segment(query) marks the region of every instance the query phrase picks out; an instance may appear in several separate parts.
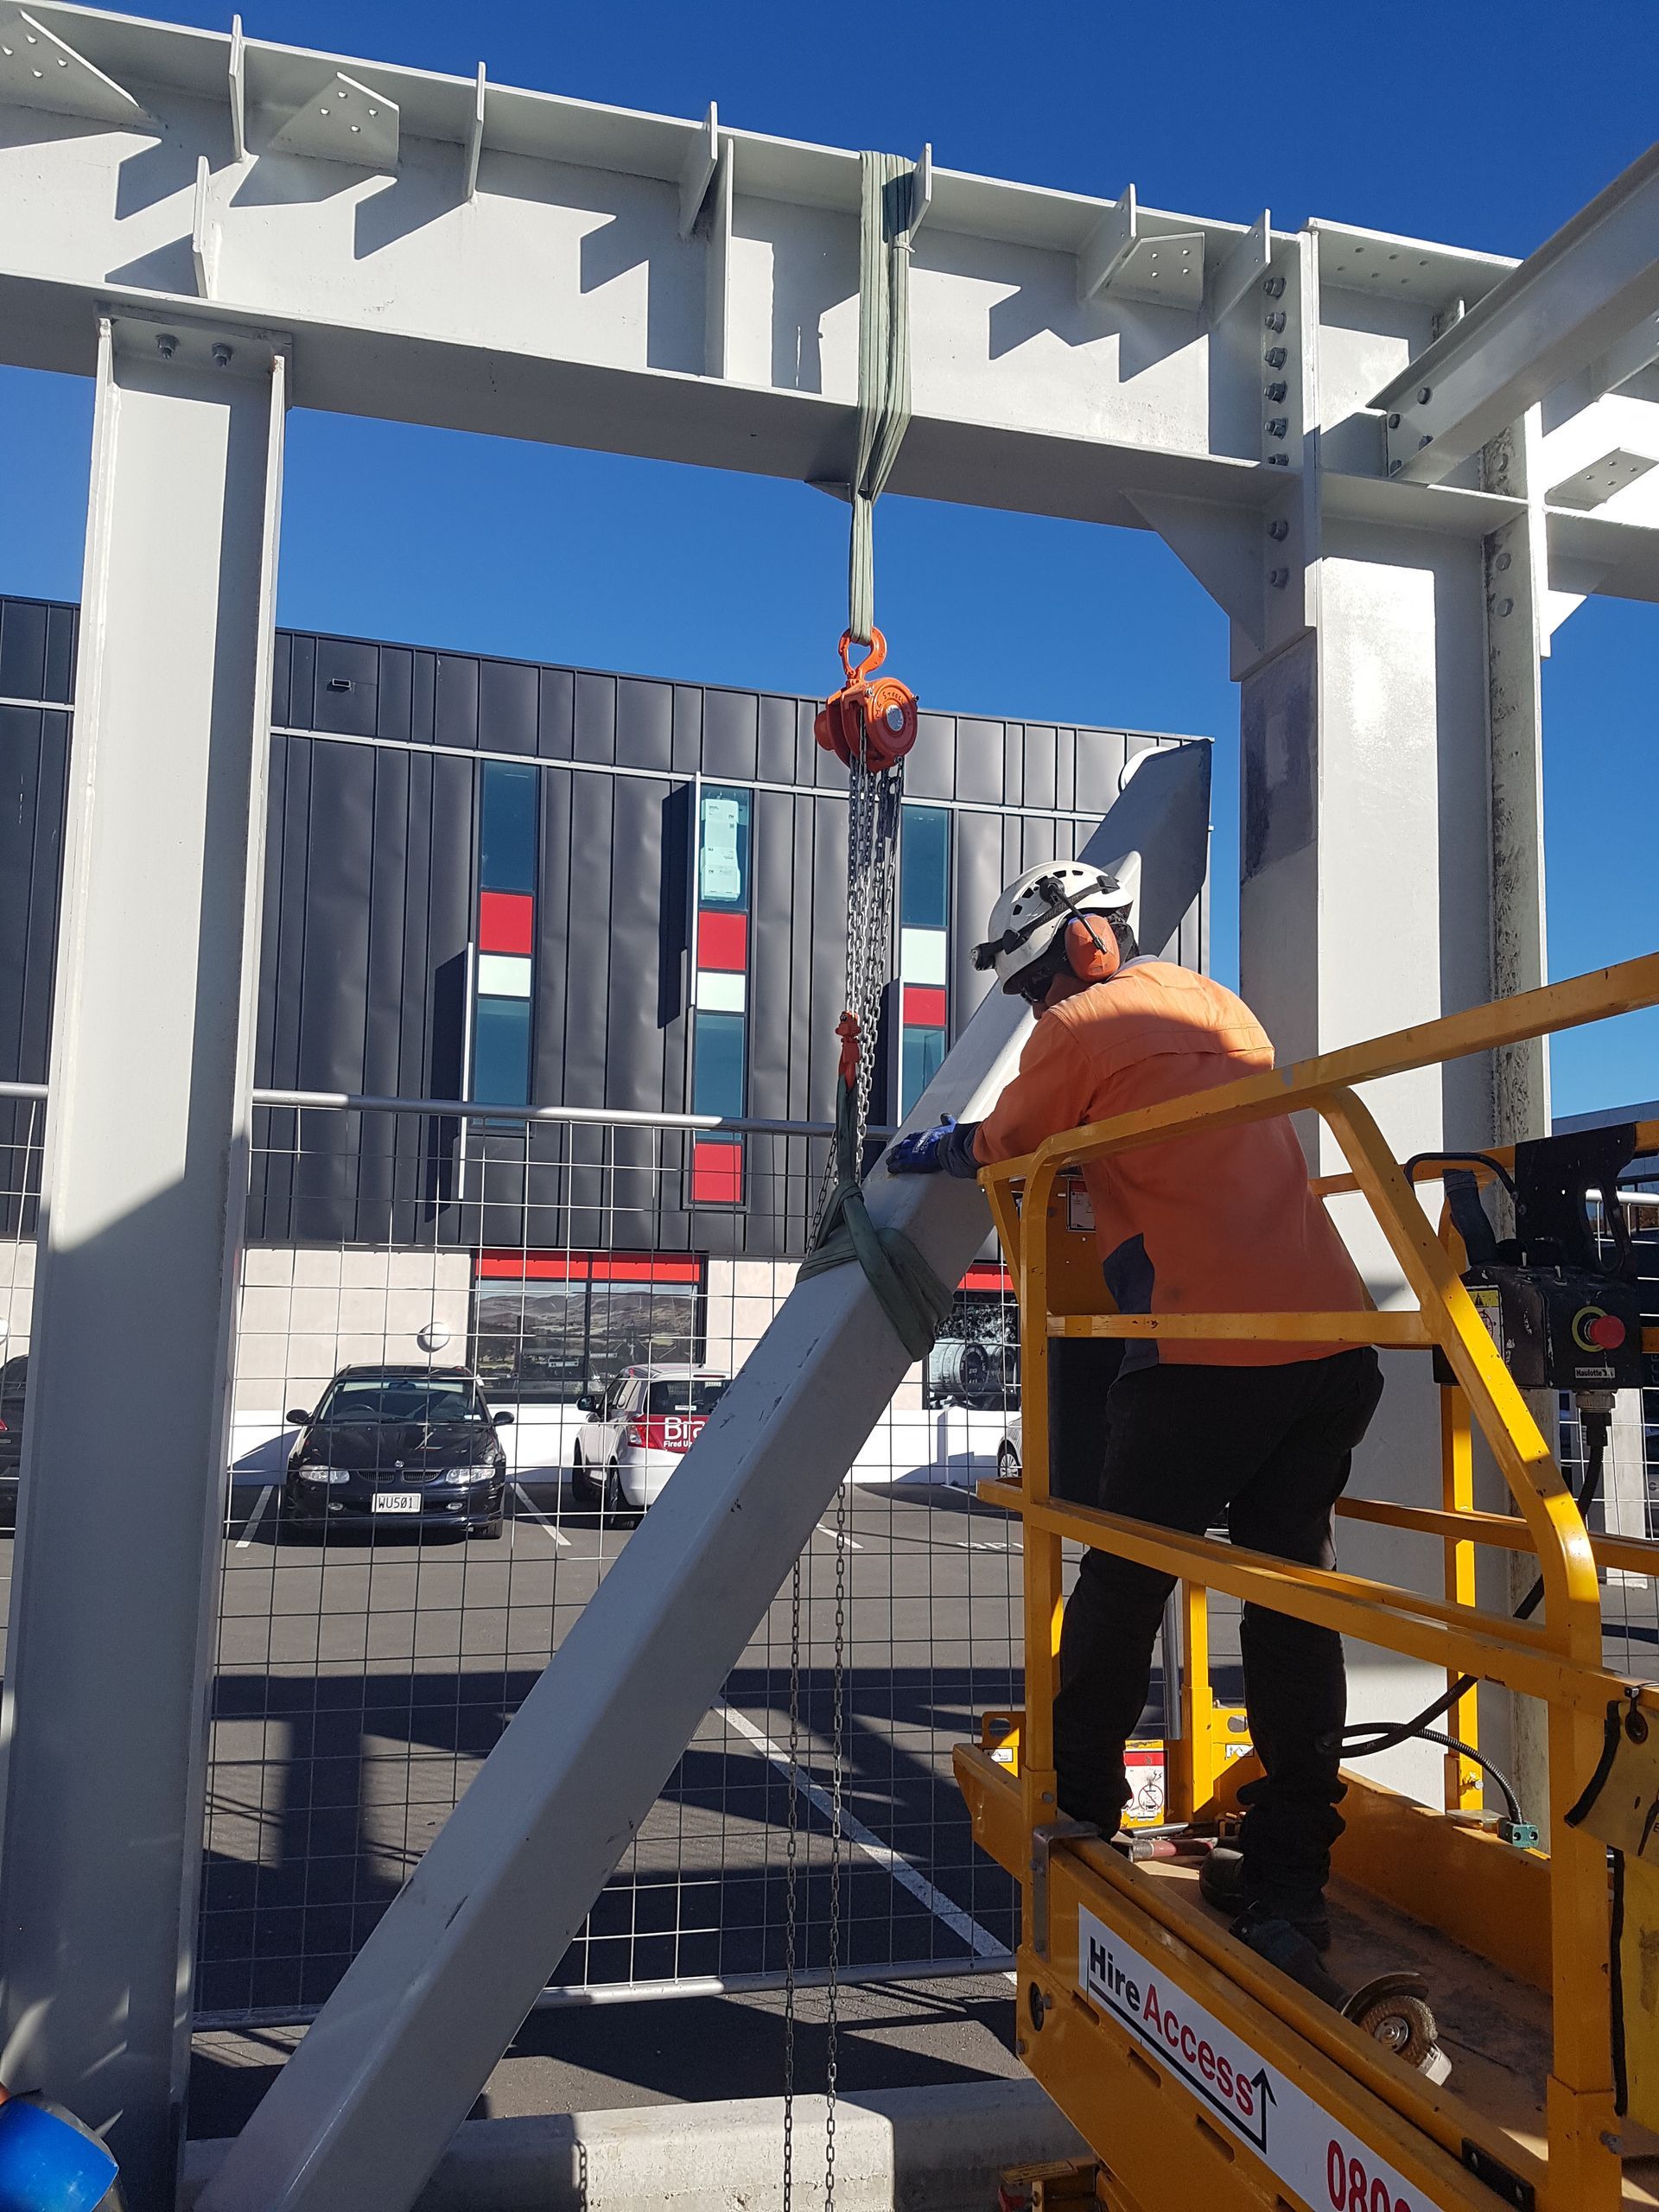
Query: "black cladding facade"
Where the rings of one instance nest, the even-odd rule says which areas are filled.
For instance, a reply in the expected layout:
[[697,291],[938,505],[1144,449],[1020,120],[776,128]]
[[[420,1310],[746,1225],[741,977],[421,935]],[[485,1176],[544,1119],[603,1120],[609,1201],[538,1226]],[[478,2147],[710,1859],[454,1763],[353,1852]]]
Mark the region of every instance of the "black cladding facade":
[[[690,1111],[694,872],[699,781],[751,791],[747,1114],[775,1119],[830,1119],[843,987],[845,773],[813,741],[814,700],[283,632],[276,655],[256,1076],[257,1086],[420,1099],[463,1096],[473,943],[478,918],[480,764],[501,758],[539,763],[531,1096],[535,1103],[650,1111]],[[438,1116],[258,1109],[251,1241],[631,1249],[774,1256],[798,1253],[823,1154],[800,1139],[747,1138],[744,1205],[692,1205],[687,1136],[542,1126],[526,1147],[521,1130]],[[950,812],[949,1034],[953,1037],[985,991],[969,950],[1001,883],[1033,861],[1073,852],[1114,798],[1128,757],[1165,739],[925,711],[906,771],[906,798]],[[73,691],[76,610],[71,606],[0,600],[0,1077],[44,1082]],[[1182,925],[1177,957],[1198,965],[1204,951],[1202,906]],[[16,1156],[29,1108],[0,1106]],[[896,1051],[876,1110],[895,1110]],[[33,1226],[14,1202],[5,1233]]]

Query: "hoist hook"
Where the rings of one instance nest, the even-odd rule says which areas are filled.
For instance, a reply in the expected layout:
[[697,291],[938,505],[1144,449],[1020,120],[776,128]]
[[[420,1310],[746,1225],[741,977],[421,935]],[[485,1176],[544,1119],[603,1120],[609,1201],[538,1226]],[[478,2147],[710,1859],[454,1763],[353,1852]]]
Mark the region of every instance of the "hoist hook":
[[870,772],[880,772],[895,766],[913,746],[918,728],[917,696],[896,677],[871,675],[885,660],[887,642],[880,628],[872,625],[869,650],[855,669],[851,665],[855,642],[850,630],[842,632],[838,649],[847,680],[818,712],[814,730],[820,747],[835,753],[849,769],[861,761]]
[[884,663],[887,654],[887,642],[884,632],[873,624],[868,655],[855,669],[852,665],[852,652],[856,642],[850,629],[843,632],[839,641],[839,652],[844,673],[849,682],[856,682],[880,667]]

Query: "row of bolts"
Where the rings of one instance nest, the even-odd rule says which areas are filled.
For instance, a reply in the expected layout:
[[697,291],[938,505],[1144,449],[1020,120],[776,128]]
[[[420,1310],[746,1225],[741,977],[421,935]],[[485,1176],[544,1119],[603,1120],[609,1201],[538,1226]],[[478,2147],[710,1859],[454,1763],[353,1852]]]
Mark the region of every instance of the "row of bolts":
[[[1281,308],[1274,308],[1265,315],[1265,327],[1270,341],[1282,336],[1287,327],[1287,313]],[[1285,346],[1269,341],[1263,353],[1267,367],[1274,372],[1283,368],[1288,357]],[[1263,291],[1271,301],[1281,298],[1285,289],[1285,278],[1272,274],[1263,280]],[[1267,384],[1264,395],[1270,403],[1281,404],[1288,393],[1286,381],[1276,379]],[[1287,436],[1288,416],[1269,417],[1266,426],[1269,436],[1279,441]],[[1283,543],[1289,532],[1289,522],[1277,518],[1268,524],[1269,537],[1276,543]],[[1271,569],[1268,581],[1275,589],[1287,588],[1291,570],[1286,565]],[[1267,455],[1268,465],[1288,467],[1288,455],[1275,452]],[[1425,384],[1416,394],[1419,405],[1427,405],[1432,398],[1432,387]],[[1388,426],[1390,430],[1399,429],[1402,418],[1398,412],[1389,415]],[[1389,475],[1396,475],[1403,464],[1397,458],[1389,463]],[[1420,449],[1432,442],[1431,432],[1419,439]],[[1512,602],[1501,605],[1499,612],[1508,613]]]
[[[234,349],[225,341],[217,341],[211,347],[211,359],[213,365],[220,368],[228,367],[233,358]],[[163,359],[172,359],[176,353],[179,341],[175,334],[163,332],[156,336],[156,350]]]
[[[1268,339],[1264,353],[1265,366],[1273,372],[1284,369],[1287,357],[1286,346],[1274,341],[1281,337],[1287,329],[1287,314],[1282,308],[1271,308],[1264,318]],[[1270,301],[1281,299],[1287,285],[1283,276],[1269,275],[1263,281],[1263,291]],[[1277,378],[1265,385],[1265,397],[1270,404],[1280,404],[1287,398],[1287,384]],[[1271,416],[1265,424],[1269,437],[1281,441],[1287,436],[1289,425],[1287,416]],[[1275,518],[1268,524],[1268,537],[1278,544],[1289,536],[1289,522],[1283,518]],[[1287,565],[1271,569],[1268,581],[1274,588],[1283,589],[1289,584],[1290,570]],[[1268,465],[1288,467],[1288,455],[1280,451],[1267,454]]]

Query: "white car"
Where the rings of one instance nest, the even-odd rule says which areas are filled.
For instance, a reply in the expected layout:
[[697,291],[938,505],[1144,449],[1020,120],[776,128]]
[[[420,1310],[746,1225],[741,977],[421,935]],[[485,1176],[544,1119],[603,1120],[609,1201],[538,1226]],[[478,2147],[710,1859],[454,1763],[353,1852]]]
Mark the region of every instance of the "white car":
[[729,1378],[717,1370],[684,1363],[634,1365],[623,1371],[598,1400],[584,1395],[576,1404],[588,1417],[577,1433],[573,1451],[572,1483],[577,1500],[613,1512],[646,1510],[660,1494],[728,1385]]
[[996,1453],[996,1469],[998,1478],[1015,1483],[1021,1478],[1022,1461],[1022,1415],[1016,1412],[1008,1418]]

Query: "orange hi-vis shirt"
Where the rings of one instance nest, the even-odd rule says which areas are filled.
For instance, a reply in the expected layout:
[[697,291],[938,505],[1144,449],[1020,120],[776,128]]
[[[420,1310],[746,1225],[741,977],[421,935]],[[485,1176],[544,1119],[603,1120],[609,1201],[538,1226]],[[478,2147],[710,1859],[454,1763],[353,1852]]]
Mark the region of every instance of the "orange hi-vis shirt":
[[[1122,1313],[1349,1312],[1370,1306],[1359,1275],[1323,1205],[1311,1190],[1304,1154],[1288,1118],[1282,1117],[1183,1136],[1080,1165],[1090,1196],[1107,1287]],[[976,1134],[975,1154],[985,1164],[1024,1155],[1052,1135],[1240,1079],[1274,1065],[1272,1043],[1243,1001],[1212,980],[1173,964],[1145,957],[1041,1014],[1014,1077]],[[1124,1370],[1153,1362],[1230,1366],[1287,1363],[1331,1355],[1339,1344],[1247,1339],[1131,1340]]]

